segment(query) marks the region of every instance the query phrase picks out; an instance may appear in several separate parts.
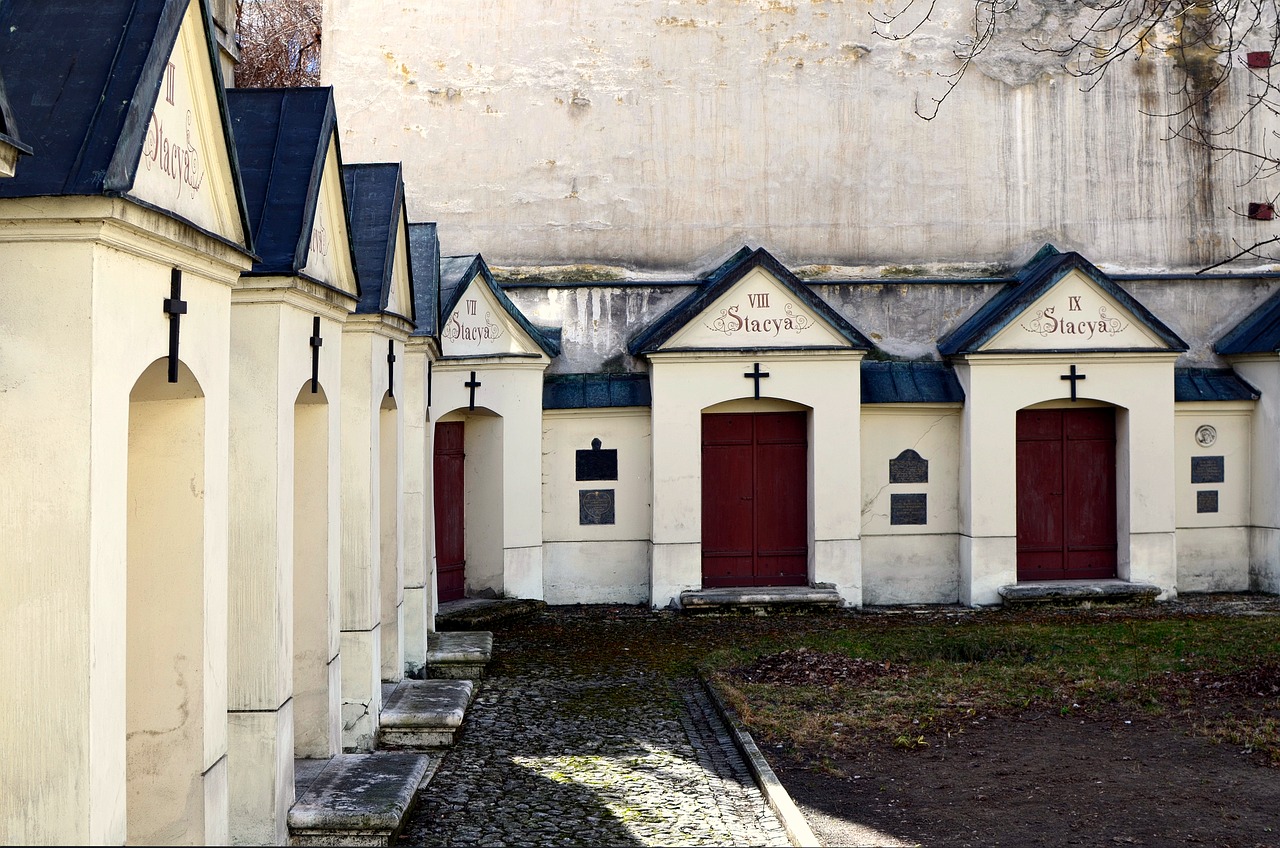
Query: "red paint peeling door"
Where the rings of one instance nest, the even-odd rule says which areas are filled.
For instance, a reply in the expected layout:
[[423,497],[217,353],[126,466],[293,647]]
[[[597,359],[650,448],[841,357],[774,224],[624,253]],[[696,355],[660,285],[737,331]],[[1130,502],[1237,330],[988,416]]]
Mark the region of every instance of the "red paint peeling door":
[[1033,410],[1017,412],[1017,568],[1019,580],[1098,579],[1115,577],[1117,556],[1116,509],[1115,410],[1090,408],[1077,410]]
[[725,587],[807,585],[807,422],[805,413],[733,413],[702,415],[702,567],[704,588]]
[[439,603],[463,598],[465,589],[464,454],[464,422],[448,422],[437,424],[435,430],[433,469],[435,536],[437,564],[437,596]]

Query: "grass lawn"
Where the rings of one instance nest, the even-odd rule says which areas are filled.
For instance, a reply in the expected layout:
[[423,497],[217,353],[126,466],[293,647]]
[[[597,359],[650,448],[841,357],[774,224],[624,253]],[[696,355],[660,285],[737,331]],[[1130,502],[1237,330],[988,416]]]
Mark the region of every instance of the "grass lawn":
[[776,634],[767,641],[721,649],[706,657],[702,667],[746,723],[776,746],[831,751],[869,743],[886,743],[903,750],[924,748],[968,731],[991,717],[1037,713],[1064,716],[1121,710],[1144,717],[1163,717],[1195,733],[1238,746],[1280,766],[1280,616],[1217,617],[1131,617],[1123,611],[1082,611],[1038,613],[932,614],[851,619],[844,627]]

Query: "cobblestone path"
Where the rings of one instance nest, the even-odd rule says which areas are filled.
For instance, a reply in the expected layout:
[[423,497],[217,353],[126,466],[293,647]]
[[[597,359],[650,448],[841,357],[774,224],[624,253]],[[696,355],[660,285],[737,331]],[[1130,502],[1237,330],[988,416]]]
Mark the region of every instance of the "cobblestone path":
[[696,681],[672,681],[646,675],[585,677],[549,672],[534,676],[486,678],[468,713],[458,743],[446,754],[400,838],[402,845],[788,845],[784,830],[765,803],[715,711]]

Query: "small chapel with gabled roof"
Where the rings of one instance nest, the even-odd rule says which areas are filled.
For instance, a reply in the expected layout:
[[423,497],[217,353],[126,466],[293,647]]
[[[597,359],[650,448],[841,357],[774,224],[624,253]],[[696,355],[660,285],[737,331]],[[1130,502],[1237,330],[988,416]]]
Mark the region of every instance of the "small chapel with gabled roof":
[[[436,626],[442,611],[492,598],[677,610],[780,603],[849,608],[897,605],[994,606],[1055,597],[1169,600],[1184,592],[1280,590],[1280,269],[1196,269],[1202,253],[1252,234],[1253,218],[1209,220],[1197,188],[1123,145],[1152,143],[1144,124],[1081,120],[1079,94],[1053,86],[1053,69],[1013,81],[989,66],[969,107],[930,136],[881,95],[907,78],[896,47],[865,47],[860,23],[807,7],[710,1],[687,26],[584,7],[564,44],[487,38],[485,63],[447,52],[475,40],[475,10],[450,2],[451,16],[354,1],[326,6],[324,87],[236,89],[232,4],[207,0],[5,0],[0,16],[0,276],[10,307],[0,319],[0,668],[5,669],[0,841],[26,844],[328,844],[339,837],[390,840],[432,765],[425,751],[453,744],[493,646],[488,632],[453,640]],[[342,792],[374,784],[394,810],[371,824]],[[1119,150],[1060,168],[1045,127],[1057,127],[1065,150]],[[1179,147],[1175,164],[1193,172],[1196,158]],[[1152,74],[1182,73],[1157,56]],[[675,69],[671,57],[715,56]]]

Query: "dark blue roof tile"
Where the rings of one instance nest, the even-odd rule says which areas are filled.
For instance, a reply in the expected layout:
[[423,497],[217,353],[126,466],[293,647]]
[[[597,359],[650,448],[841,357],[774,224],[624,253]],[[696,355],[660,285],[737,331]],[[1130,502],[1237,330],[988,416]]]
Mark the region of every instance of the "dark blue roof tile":
[[[153,108],[189,2],[185,0],[5,0],[0,5],[0,66],[4,72],[11,119],[22,128],[23,141],[38,153],[13,177],[0,181],[0,197],[125,194],[132,188]],[[230,162],[246,244],[238,246],[251,251],[252,242],[226,110],[216,46],[206,0],[198,0],[206,35],[206,48]]]
[[543,409],[571,409],[652,406],[648,374],[642,373],[610,374],[600,373],[551,374],[544,378]]
[[446,317],[453,312],[471,280],[479,276],[483,285],[487,287],[496,301],[529,338],[550,357],[558,356],[561,350],[561,329],[536,326],[519,310],[496,282],[482,256],[477,254],[464,256],[442,257],[440,261],[440,326],[443,327]]
[[1215,346],[1216,352],[1225,356],[1255,353],[1273,353],[1280,350],[1280,292],[1276,292],[1266,301],[1219,340]]
[[1072,269],[1079,270],[1132,314],[1135,319],[1160,339],[1170,350],[1185,351],[1189,346],[1141,304],[1117,284],[1077,253],[1061,253],[1051,245],[1045,245],[1017,274],[1015,280],[996,293],[968,319],[939,339],[938,347],[943,356],[975,352],[988,342]]
[[1261,395],[1258,390],[1230,369],[1190,368],[1175,368],[1175,402],[1233,401],[1242,400],[1258,400]]
[[440,291],[441,260],[436,223],[415,223],[409,225],[409,248],[413,277],[416,326],[414,335],[435,337],[439,328],[437,299]]
[[[395,259],[402,219],[407,220],[400,163],[363,163],[343,165],[343,172],[360,294],[356,312],[366,314],[380,313],[386,311],[394,278]],[[411,314],[415,308],[412,300],[406,307]],[[413,322],[415,315],[408,314],[402,316]],[[410,262],[410,286],[412,290],[412,266]]]
[[21,153],[30,155],[33,151],[30,147],[22,141],[19,135],[16,121],[13,116],[6,87],[0,77],[0,140],[12,145]]
[[765,250],[743,247],[713,271],[684,299],[631,339],[627,350],[636,356],[657,351],[665,343],[753,269],[761,266],[773,276],[798,299],[822,318],[855,349],[869,350],[874,346],[867,338]]
[[[337,144],[335,110],[331,87],[270,89],[230,89],[226,95],[240,166],[250,221],[259,258],[250,273],[296,275],[305,268],[330,143]],[[353,250],[349,240],[345,249]]]
[[861,365],[862,403],[961,403],[965,400],[963,390],[951,366],[947,363],[934,361],[914,362],[864,360]]

